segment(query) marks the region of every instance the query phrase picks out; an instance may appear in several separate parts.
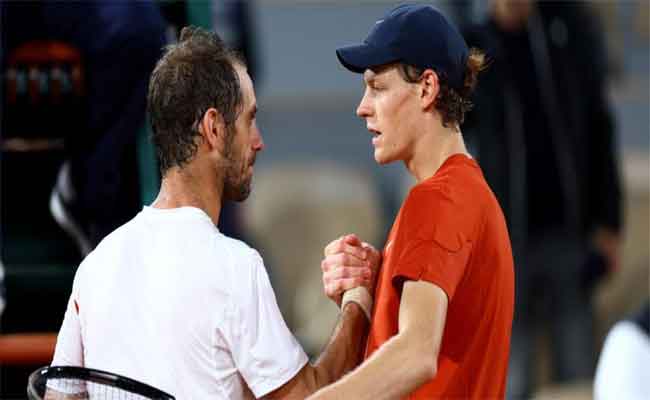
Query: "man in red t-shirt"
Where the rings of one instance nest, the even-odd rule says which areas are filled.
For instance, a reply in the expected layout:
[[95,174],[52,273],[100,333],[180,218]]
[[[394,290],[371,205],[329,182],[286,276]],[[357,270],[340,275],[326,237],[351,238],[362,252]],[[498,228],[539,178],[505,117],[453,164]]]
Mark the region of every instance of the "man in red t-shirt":
[[323,264],[325,292],[340,304],[341,295],[356,284],[356,278],[381,262],[372,307],[369,296],[362,297],[364,288],[348,290],[343,297],[343,307],[352,300],[373,311],[363,364],[341,380],[317,393],[313,399],[337,398],[372,399],[394,398],[433,399],[438,398],[489,399],[504,398],[514,300],[513,261],[509,237],[502,212],[477,163],[466,150],[460,128],[464,115],[471,107],[469,98],[484,63],[483,53],[475,49],[469,49],[455,27],[434,7],[405,5],[395,8],[377,22],[364,43],[337,49],[337,56],[346,69],[363,74],[366,90],[357,111],[371,133],[375,159],[380,165],[400,160],[419,183],[411,189],[395,221],[381,255],[353,234],[334,241],[326,247]]

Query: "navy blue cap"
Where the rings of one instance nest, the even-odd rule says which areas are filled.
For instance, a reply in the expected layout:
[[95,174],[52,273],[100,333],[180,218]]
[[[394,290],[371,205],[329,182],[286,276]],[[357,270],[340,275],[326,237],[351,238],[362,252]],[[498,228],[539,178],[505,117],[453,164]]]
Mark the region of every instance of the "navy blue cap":
[[457,29],[442,13],[432,6],[426,5],[401,5],[389,11],[383,19],[378,20],[363,43],[341,47],[336,50],[338,58],[344,67],[355,73],[363,73],[366,69],[394,62],[401,62],[424,69],[431,68],[441,74],[445,74],[451,87],[458,89],[463,88],[465,65],[469,51],[467,45]]

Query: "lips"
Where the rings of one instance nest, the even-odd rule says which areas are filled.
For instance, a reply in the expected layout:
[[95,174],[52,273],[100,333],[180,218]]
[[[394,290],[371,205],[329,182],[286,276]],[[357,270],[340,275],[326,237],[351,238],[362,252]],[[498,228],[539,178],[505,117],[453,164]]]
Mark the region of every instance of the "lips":
[[381,132],[379,130],[372,128],[374,127],[367,126],[367,130],[374,135],[381,135]]
[[372,140],[372,142],[373,146],[377,146],[379,144],[380,140],[381,132],[378,130],[370,126],[367,126],[367,130],[373,135]]

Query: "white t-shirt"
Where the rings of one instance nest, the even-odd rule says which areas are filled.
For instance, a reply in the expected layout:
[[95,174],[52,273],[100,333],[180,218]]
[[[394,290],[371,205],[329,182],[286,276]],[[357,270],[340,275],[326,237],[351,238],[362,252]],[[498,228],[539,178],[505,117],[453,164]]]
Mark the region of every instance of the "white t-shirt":
[[622,321],[615,324],[607,336],[599,359],[594,381],[594,398],[598,400],[616,399],[637,400],[647,399],[650,392],[650,338],[641,328],[631,321]]
[[281,315],[262,260],[257,252],[242,242],[227,237],[220,233],[207,214],[198,208],[185,207],[167,210],[145,207],[135,218],[106,237],[81,264],[76,274],[71,295],[59,335],[52,365],[73,365],[109,371],[141,381],[174,395],[178,399],[242,399],[246,394],[246,384],[258,398],[286,383],[308,362],[307,356],[287,327]]

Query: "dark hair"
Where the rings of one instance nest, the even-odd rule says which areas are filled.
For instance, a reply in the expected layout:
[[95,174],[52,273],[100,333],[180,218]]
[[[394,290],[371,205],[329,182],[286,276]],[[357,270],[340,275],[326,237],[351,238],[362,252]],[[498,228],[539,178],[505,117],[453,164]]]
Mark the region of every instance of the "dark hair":
[[227,131],[230,131],[241,111],[242,97],[238,76],[235,70],[236,63],[244,65],[242,58],[236,53],[227,47],[217,34],[195,27],[184,27],[181,32],[179,42],[168,46],[152,73],[149,84],[147,106],[153,134],[152,139],[155,146],[160,169],[162,176],[172,167],[185,165],[196,153],[198,147],[197,138],[199,134],[198,127],[203,116],[208,109],[213,107],[219,111],[225,123]]
[[[458,90],[450,87],[446,75],[437,71],[440,86],[440,90],[435,103],[435,107],[440,113],[442,117],[442,123],[444,127],[449,127],[449,124],[456,124],[460,125],[464,122],[465,114],[473,108],[470,97],[476,85],[479,73],[486,68],[485,54],[480,50],[475,48],[471,48],[466,62],[464,83],[462,89]],[[407,64],[401,63],[398,68],[404,80],[410,83],[415,83],[420,81],[425,68],[418,68]]]

